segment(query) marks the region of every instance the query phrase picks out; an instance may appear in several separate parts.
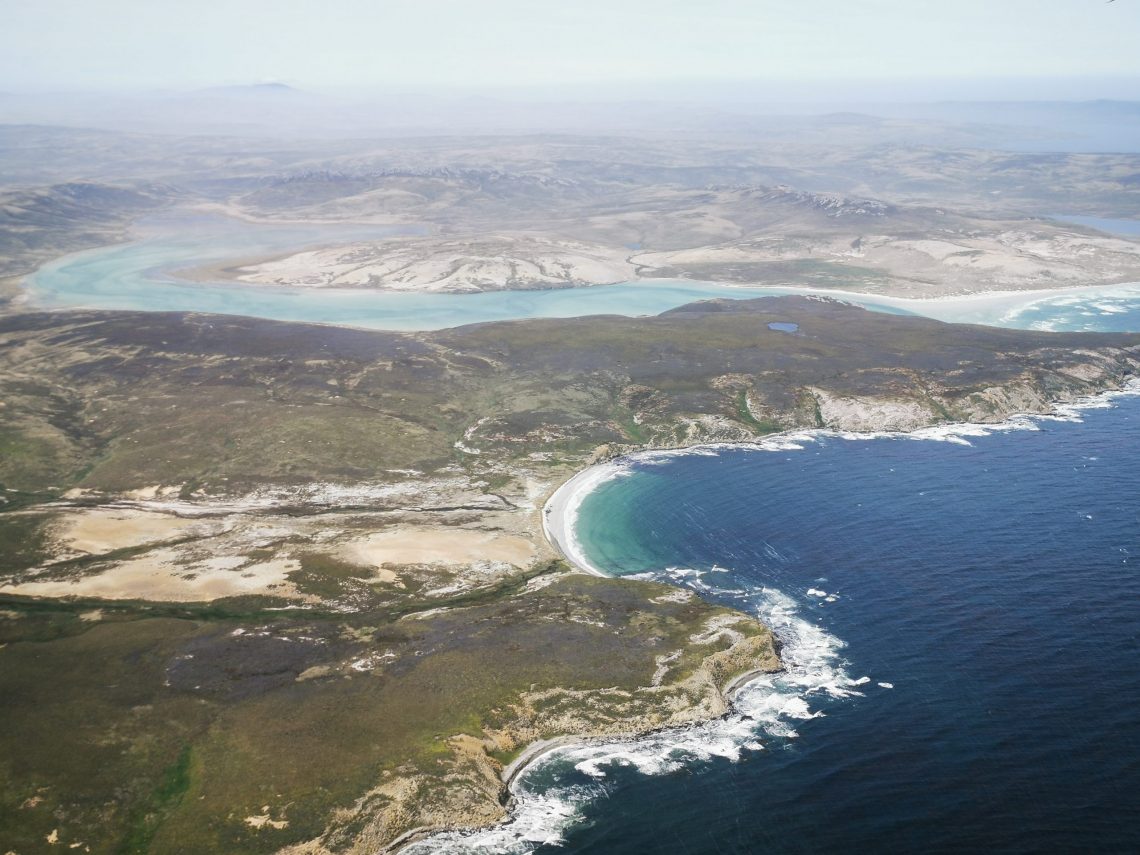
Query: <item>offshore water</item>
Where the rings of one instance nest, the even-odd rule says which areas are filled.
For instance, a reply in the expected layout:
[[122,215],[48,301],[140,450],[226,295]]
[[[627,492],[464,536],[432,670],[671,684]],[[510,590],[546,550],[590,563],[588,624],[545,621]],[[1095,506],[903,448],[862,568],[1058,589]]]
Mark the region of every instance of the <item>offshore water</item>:
[[1122,218],[1109,218],[1073,215],[1057,215],[1055,219],[1096,229],[1111,234],[1131,237],[1140,236],[1140,219]]
[[[691,774],[649,778],[618,774],[614,796],[583,811],[592,824],[568,834],[571,851],[778,851],[1065,850],[1136,851],[1140,844],[1136,801],[1140,774],[1140,398],[1128,397],[1111,410],[1085,412],[1083,424],[1041,420],[1038,431],[1014,430],[958,442],[822,437],[787,451],[726,449],[709,456],[653,457],[591,493],[582,507],[578,534],[591,561],[615,573],[642,572],[687,584],[708,598],[765,612],[772,597],[787,598],[797,617],[836,639],[836,673],[820,681],[825,688],[800,694],[818,719],[785,718],[800,735],[790,740],[759,716],[763,752],[747,753],[740,763],[710,762]],[[862,696],[835,697],[835,683]],[[871,679],[858,686],[839,677]],[[652,817],[637,810],[652,803]]]

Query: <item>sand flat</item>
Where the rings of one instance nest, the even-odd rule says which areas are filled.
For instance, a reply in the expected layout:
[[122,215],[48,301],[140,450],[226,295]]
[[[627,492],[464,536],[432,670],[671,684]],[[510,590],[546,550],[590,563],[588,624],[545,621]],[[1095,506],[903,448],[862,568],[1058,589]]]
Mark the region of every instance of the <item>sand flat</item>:
[[200,533],[204,526],[201,521],[186,519],[168,514],[141,510],[97,508],[67,513],[53,525],[52,534],[66,550],[94,554],[100,554],[120,549],[155,543],[192,533]]
[[104,572],[78,578],[31,581],[0,586],[0,592],[24,596],[47,597],[77,597],[116,600],[144,600],[162,602],[206,602],[225,597],[256,594],[298,598],[300,594],[287,576],[301,567],[294,559],[276,559],[237,567],[229,566],[232,562],[207,561],[188,564],[177,563],[178,554],[175,550],[159,549],[140,557],[119,563]]

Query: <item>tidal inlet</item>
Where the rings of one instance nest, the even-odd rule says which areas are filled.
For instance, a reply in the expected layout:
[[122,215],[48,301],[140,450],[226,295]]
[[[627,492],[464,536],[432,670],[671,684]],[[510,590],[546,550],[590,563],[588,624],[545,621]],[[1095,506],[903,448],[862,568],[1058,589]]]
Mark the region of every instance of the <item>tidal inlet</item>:
[[699,9],[637,1],[558,8],[508,2],[293,5],[113,2],[94,8],[14,4],[0,36],[0,853],[371,855],[1138,851],[1140,548],[1140,7],[1098,4],[963,2],[939,13],[892,0],[862,10],[831,0],[807,9],[717,0]]

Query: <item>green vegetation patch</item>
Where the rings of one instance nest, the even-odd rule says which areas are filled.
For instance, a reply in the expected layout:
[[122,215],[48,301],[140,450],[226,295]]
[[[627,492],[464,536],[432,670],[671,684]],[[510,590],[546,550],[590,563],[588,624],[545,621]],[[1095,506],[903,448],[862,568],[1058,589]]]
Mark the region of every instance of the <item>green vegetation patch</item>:
[[190,695],[173,693],[164,686],[165,667],[180,645],[197,631],[193,623],[165,619],[98,624],[83,633],[53,640],[12,642],[0,649],[0,695],[4,700],[0,730],[0,826],[4,831],[4,846],[15,851],[40,851],[54,830],[64,847],[79,842],[96,852],[116,851],[136,825],[138,813],[162,790],[167,769],[177,763],[188,742],[202,732],[211,715],[210,704]]
[[[815,386],[835,395],[877,395],[932,403],[932,389],[947,407],[984,388],[1029,380],[1056,395],[1092,393],[1106,384],[1062,369],[1090,363],[1089,348],[1135,348],[1136,335],[1054,334],[943,324],[920,318],[887,316],[836,303],[790,297],[695,303],[652,318],[600,317],[483,324],[432,333],[396,334],[247,319],[128,313],[28,314],[0,320],[0,341],[19,343],[19,362],[5,363],[0,349],[0,372],[35,375],[6,400],[4,434],[11,454],[0,456],[0,483],[27,491],[55,492],[81,479],[85,486],[114,491],[162,484],[230,494],[268,485],[392,480],[394,469],[436,472],[456,463],[506,465],[538,452],[582,458],[600,444],[643,444],[686,433],[672,430],[694,415],[717,414],[729,419],[738,435],[767,433],[774,426],[813,426],[812,412],[794,404],[803,389]],[[753,420],[737,396],[743,387],[760,393],[768,419]],[[1131,371],[1129,356],[1118,351],[1103,356],[1112,377]],[[798,323],[801,333],[793,337],[766,328],[771,321]],[[479,458],[455,448],[469,430]],[[742,378],[725,388],[724,376]],[[954,419],[972,415],[948,409]]]

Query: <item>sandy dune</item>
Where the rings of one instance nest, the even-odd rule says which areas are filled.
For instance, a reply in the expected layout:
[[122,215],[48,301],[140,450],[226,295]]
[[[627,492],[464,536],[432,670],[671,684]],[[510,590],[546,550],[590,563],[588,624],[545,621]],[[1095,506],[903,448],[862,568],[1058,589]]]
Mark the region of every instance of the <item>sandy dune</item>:
[[471,239],[412,238],[305,251],[237,268],[236,280],[249,284],[320,288],[374,288],[387,290],[472,291],[562,287],[574,285],[614,283],[634,278],[634,270],[620,250],[580,242],[518,235],[492,235]]

